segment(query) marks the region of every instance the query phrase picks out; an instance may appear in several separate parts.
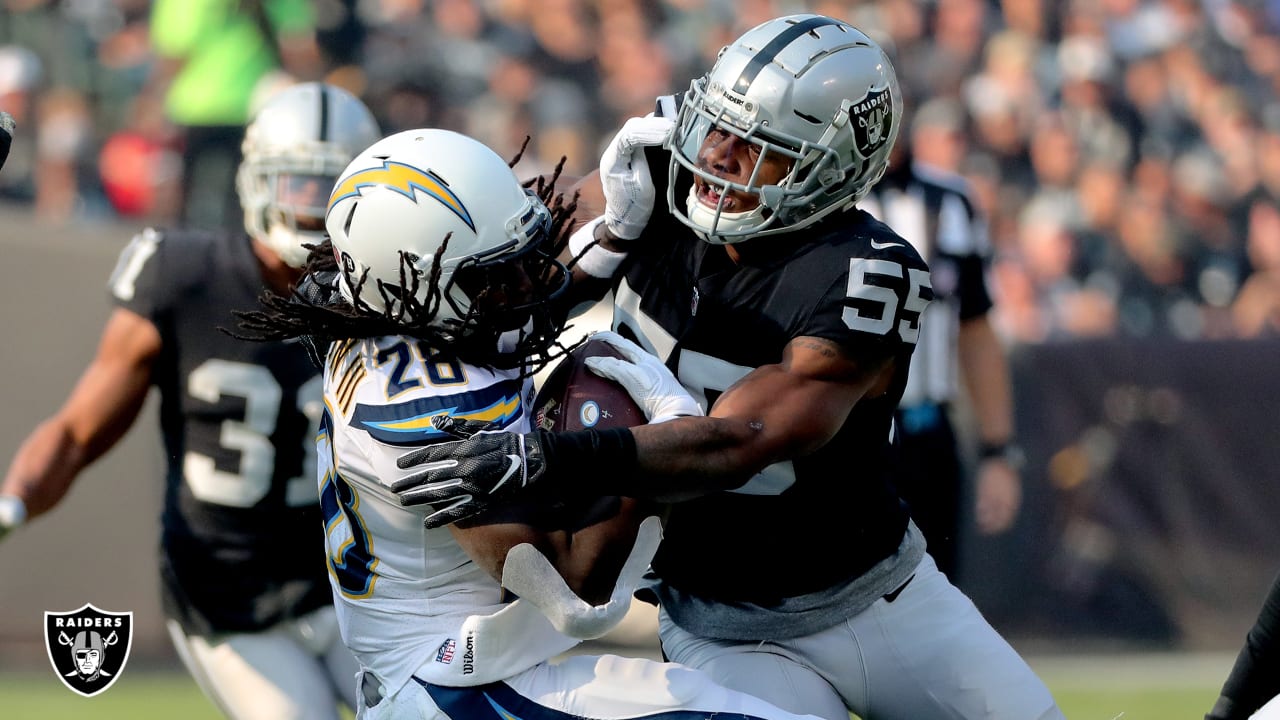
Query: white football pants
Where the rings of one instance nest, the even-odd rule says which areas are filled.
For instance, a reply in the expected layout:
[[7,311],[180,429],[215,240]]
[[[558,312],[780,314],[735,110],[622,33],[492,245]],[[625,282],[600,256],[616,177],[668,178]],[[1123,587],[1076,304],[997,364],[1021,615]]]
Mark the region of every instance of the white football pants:
[[176,621],[167,621],[169,632],[179,656],[205,695],[231,720],[339,720],[339,702],[354,709],[359,664],[341,640],[334,609],[329,606],[260,632],[205,636],[186,635]]
[[853,618],[815,634],[790,640],[747,643],[700,638],[678,628],[665,613],[658,613],[663,652],[673,661],[702,669],[723,685],[750,693],[786,709],[832,720],[848,720],[850,710],[865,720],[1056,720],[1064,717],[1044,684],[1009,644],[987,622],[966,595],[950,583],[926,553],[913,578],[891,602],[884,597]]
[[467,688],[432,686],[414,678],[391,697],[379,699],[370,708],[362,705],[357,714],[358,720],[467,720],[475,718],[517,718],[524,720],[642,720],[649,718],[668,720],[701,720],[712,717],[722,720],[820,720],[785,712],[756,698],[717,685],[704,673],[677,665],[638,658],[581,655],[569,657],[558,663],[545,662],[502,682]]

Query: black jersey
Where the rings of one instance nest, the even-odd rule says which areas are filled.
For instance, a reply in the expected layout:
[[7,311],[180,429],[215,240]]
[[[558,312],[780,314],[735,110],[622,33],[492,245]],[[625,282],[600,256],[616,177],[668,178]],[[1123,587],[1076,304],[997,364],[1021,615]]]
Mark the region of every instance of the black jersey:
[[[763,605],[850,581],[899,549],[909,516],[891,483],[891,420],[903,388],[921,314],[932,296],[927,265],[910,245],[864,211],[852,210],[800,231],[753,240],[748,262],[731,263],[724,248],[706,243],[668,213],[660,200],[646,231],[636,240],[615,292],[615,328],[662,358],[691,393],[709,407],[723,390],[758,366],[780,362],[787,343],[800,336],[820,337],[839,344],[853,357],[870,363],[896,356],[898,371],[890,392],[858,403],[836,436],[814,454],[771,466],[740,488],[673,505],[653,567],[663,581],[682,591],[720,602],[747,601]],[[649,156],[660,199],[666,197],[659,152]],[[675,197],[682,202],[688,189],[678,187]]]
[[150,320],[160,332],[163,348],[153,367],[152,381],[161,393],[160,423],[168,465],[162,519],[162,574],[166,611],[190,633],[253,631],[332,602],[325,569],[323,530],[315,474],[315,438],[322,411],[321,378],[300,344],[239,341],[218,329],[235,327],[234,310],[255,310],[265,283],[248,237],[220,237],[201,233],[148,230],[137,236],[122,254],[109,286],[117,304]]

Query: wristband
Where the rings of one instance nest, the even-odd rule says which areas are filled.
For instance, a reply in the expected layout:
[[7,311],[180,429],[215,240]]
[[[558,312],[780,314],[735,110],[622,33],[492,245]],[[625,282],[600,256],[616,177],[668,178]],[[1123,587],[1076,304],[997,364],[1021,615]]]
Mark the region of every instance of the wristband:
[[17,527],[25,522],[27,514],[25,504],[19,497],[10,495],[0,495],[0,529],[8,529]]
[[592,277],[608,279],[612,277],[628,254],[624,252],[617,252],[606,249],[595,238],[595,229],[604,222],[604,215],[586,223],[571,235],[567,246],[573,259],[569,267],[580,269]]
[[636,440],[628,428],[613,428],[604,430],[588,430],[554,433],[546,431],[537,431],[544,458],[544,465],[549,471],[545,479],[556,478],[553,484],[580,493],[594,495],[631,495],[637,455]]
[[979,446],[978,457],[980,461],[996,458],[1003,460],[1015,469],[1020,469],[1025,463],[1025,455],[1020,447],[1010,442],[1001,443],[984,443]]

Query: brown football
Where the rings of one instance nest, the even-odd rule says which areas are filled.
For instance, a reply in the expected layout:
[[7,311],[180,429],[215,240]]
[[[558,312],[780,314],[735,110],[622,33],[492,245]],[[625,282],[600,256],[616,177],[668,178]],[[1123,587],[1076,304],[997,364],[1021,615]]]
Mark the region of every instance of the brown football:
[[605,429],[637,426],[647,421],[643,412],[621,385],[590,371],[583,362],[586,358],[600,355],[622,357],[610,344],[601,340],[589,339],[560,361],[547,375],[539,388],[535,398],[533,421],[536,428],[552,431],[571,431],[587,429]]

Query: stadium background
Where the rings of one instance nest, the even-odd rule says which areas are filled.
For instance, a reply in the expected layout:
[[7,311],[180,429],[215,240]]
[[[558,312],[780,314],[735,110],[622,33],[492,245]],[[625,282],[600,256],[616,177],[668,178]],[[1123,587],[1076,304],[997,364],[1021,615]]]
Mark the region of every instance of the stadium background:
[[[1196,454],[1186,438],[1158,423],[1135,459],[1140,466],[1112,474],[1097,489],[1055,488],[1048,477],[1046,446],[1029,443],[1028,506],[1012,536],[966,543],[972,597],[1058,692],[1085,710],[1068,716],[1110,720],[1125,711],[1126,720],[1167,719],[1170,706],[1182,717],[1198,717],[1208,707],[1266,590],[1276,529],[1265,509],[1276,506],[1251,458],[1274,454],[1271,427],[1261,418],[1253,426],[1253,448],[1214,444],[1222,438],[1207,438],[1208,455]],[[60,507],[7,539],[0,549],[0,709],[4,717],[141,717],[153,705],[158,713],[188,707],[199,717],[214,717],[182,669],[164,632],[155,567],[162,456],[152,396],[131,434],[83,476]],[[108,309],[105,283],[119,251],[138,228],[130,222],[53,225],[38,221],[25,206],[0,204],[0,251],[4,290],[0,294],[0,337],[6,337],[0,381],[0,457],[10,457],[33,424],[55,410],[93,352]],[[113,612],[133,611],[134,635],[128,667],[120,682],[99,698],[78,698],[52,675],[45,650],[44,611],[74,611],[86,603]],[[1025,417],[1051,423],[1037,438],[1088,436],[1072,423],[1087,424],[1087,411],[1049,419],[1037,412],[1035,386],[1061,387],[1053,402],[1082,408],[1070,375],[1093,377],[1098,348],[1069,343],[1049,353],[1064,356],[1064,366],[1018,377]],[[1195,506],[1157,501],[1163,478],[1170,478],[1169,491],[1182,497],[1220,476],[1196,477],[1194,460],[1225,461],[1241,471],[1221,493],[1241,492],[1233,501],[1246,514],[1221,516]],[[618,630],[579,649],[658,657],[652,609],[639,605]],[[1092,512],[1146,491],[1152,524],[1114,524]],[[1245,374],[1232,367],[1224,387],[1207,388],[1234,398],[1276,397],[1273,387],[1250,387]],[[1178,356],[1191,346],[1138,352],[1132,364],[1144,366]],[[1265,355],[1250,346],[1238,349],[1262,370],[1275,368],[1274,347]],[[1165,474],[1165,467],[1185,462],[1185,472]],[[1265,415],[1268,406],[1232,401]],[[1085,522],[1089,530],[1060,530]],[[1228,428],[1249,437],[1249,426]],[[1068,442],[1065,455],[1083,451]],[[1167,391],[1182,392],[1173,379]]]
[[[1028,452],[1026,507],[1012,533],[966,544],[963,587],[1000,630],[1041,667],[1069,667],[1089,684],[1120,682],[1136,670],[1159,686],[1217,688],[1277,569],[1280,449],[1271,410],[1277,391],[1280,213],[1280,145],[1278,3],[1257,1],[1074,0],[811,2],[700,0],[317,1],[318,16],[346,7],[348,23],[330,26],[318,75],[361,89],[387,130],[433,123],[470,132],[511,156],[527,132],[535,138],[523,170],[536,173],[564,152],[574,173],[586,169],[621,118],[647,110],[653,96],[681,88],[721,44],[758,19],[810,7],[883,30],[913,105],[962,143],[955,169],[969,176],[993,222],[997,324],[1013,359],[1020,439]],[[6,341],[0,375],[0,457],[8,458],[31,427],[56,409],[92,353],[107,310],[105,280],[120,249],[143,224],[171,221],[176,149],[147,90],[146,1],[5,0],[0,6],[0,109],[25,111],[12,162],[0,173],[1,331]],[[130,674],[178,669],[160,619],[154,563],[162,463],[153,400],[123,443],[84,475],[64,505],[0,545],[0,675],[48,681],[41,612],[72,610],[85,603],[136,614]],[[634,652],[654,652],[642,611],[610,640]],[[119,156],[101,153],[120,137],[142,141],[121,187]]]

